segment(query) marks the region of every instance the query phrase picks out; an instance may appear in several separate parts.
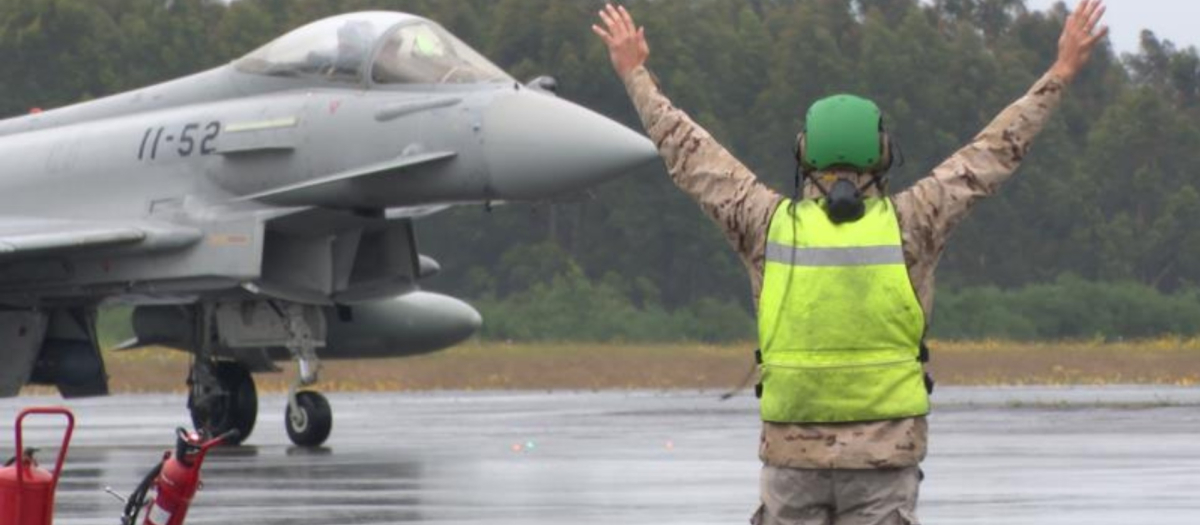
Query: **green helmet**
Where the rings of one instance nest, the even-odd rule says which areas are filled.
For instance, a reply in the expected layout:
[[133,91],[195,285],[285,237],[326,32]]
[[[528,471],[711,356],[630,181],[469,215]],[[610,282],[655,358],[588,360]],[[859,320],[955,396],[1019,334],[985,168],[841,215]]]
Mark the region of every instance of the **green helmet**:
[[823,170],[837,166],[851,167],[860,172],[882,171],[890,163],[885,150],[881,111],[873,101],[851,95],[841,94],[822,99],[814,103],[807,112],[805,127],[798,153],[803,166],[810,170]]

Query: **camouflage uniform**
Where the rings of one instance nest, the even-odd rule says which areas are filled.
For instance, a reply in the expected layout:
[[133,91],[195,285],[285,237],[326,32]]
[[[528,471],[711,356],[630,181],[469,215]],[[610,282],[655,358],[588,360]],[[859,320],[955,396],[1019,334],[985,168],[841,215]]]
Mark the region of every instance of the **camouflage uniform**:
[[[827,524],[872,523],[913,523],[919,472],[916,466],[926,457],[927,423],[924,417],[872,422],[840,424],[763,424],[759,454],[763,462],[763,505],[755,519],[767,523]],[[1064,82],[1047,73],[1025,95],[1000,113],[976,138],[911,187],[892,196],[902,232],[903,250],[911,282],[928,320],[932,310],[935,269],[950,234],[975,203],[994,192],[1015,171],[1062,96]],[[750,171],[662,94],[649,71],[639,66],[624,79],[629,94],[651,139],[656,144],[675,184],[699,203],[702,210],[720,226],[749,272],[756,306],[763,281],[766,236],[772,213],[784,197],[761,183]],[[866,176],[843,171],[832,175],[853,178]],[[805,197],[817,196],[815,187],[805,187]]]

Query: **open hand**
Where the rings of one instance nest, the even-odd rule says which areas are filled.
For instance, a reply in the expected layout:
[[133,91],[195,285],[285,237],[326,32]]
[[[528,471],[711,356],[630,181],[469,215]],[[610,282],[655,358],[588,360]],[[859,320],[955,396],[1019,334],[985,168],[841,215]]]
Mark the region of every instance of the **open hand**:
[[1108,34],[1108,26],[1101,26],[1097,31],[1097,26],[1106,10],[1102,0],[1082,0],[1068,17],[1058,44],[1058,58],[1050,70],[1065,81],[1070,82],[1088,61],[1096,44]]
[[644,64],[649,55],[649,47],[644,36],[644,27],[635,26],[632,17],[623,6],[617,7],[609,4],[598,13],[605,26],[592,25],[592,29],[604,42],[608,49],[614,68],[619,76],[623,79],[636,68]]

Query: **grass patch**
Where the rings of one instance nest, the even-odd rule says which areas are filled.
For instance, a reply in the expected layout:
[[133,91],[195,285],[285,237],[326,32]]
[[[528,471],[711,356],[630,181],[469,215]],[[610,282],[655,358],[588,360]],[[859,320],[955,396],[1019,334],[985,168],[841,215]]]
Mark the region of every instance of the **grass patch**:
[[[724,390],[737,386],[752,367],[753,343],[712,345],[687,343],[657,344],[532,343],[515,344],[472,341],[442,352],[416,357],[367,360],[325,361],[319,388],[325,391],[524,390],[674,389]],[[932,342],[933,360],[930,366],[940,385],[1008,386],[1031,385],[1095,385],[1130,384],[1200,386],[1200,340],[1166,338],[1139,342],[1110,342],[1090,341],[1031,343],[996,341]],[[105,352],[113,392],[184,392],[190,356],[178,351],[156,348],[119,352]],[[295,374],[292,364],[282,362],[283,374],[257,374],[258,389],[265,392],[284,392]]]

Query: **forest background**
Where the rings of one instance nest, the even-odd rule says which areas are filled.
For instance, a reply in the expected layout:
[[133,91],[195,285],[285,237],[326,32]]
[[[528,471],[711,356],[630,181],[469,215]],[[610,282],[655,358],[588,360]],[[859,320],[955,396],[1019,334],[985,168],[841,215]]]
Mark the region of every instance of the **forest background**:
[[[1200,334],[1200,79],[1200,57],[1144,31],[1138,53],[1119,56],[1104,48],[1077,80],[1016,177],[963,221],[941,262],[933,335],[945,339],[1119,339]],[[792,149],[804,108],[819,96],[849,91],[872,98],[883,107],[890,131],[902,145],[907,162],[892,172],[893,191],[908,186],[972,138],[996,113],[1025,92],[1053,61],[1066,7],[1030,12],[1022,0],[646,0],[627,3],[647,32],[653,50],[650,65],[668,94],[773,188],[789,192],[793,173]],[[440,260],[444,271],[425,286],[468,299],[485,314],[484,340],[623,341],[734,341],[754,338],[752,309],[746,272],[713,225],[657,166],[555,202],[454,208],[419,224],[422,251]],[[560,95],[641,129],[631,106],[590,26],[601,3],[593,0],[236,0],[0,0],[0,115],[13,116],[99,97],[221,65],[300,25],[331,14],[370,9],[407,11],[437,20],[522,81],[545,73],[557,77]]]

